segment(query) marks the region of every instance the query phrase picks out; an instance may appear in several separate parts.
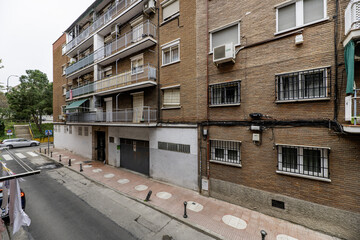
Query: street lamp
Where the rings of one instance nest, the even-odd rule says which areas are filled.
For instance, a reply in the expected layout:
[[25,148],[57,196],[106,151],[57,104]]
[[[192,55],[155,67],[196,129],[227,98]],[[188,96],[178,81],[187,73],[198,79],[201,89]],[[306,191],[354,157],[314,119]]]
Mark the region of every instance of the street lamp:
[[10,75],[7,79],[7,93],[9,90],[9,78],[12,77],[20,77],[16,75]]

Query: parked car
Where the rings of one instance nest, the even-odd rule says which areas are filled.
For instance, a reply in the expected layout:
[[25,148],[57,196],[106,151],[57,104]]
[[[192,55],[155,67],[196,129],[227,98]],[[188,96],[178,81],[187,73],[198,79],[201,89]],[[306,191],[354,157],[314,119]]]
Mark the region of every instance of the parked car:
[[[20,192],[21,196],[21,201],[22,209],[25,210],[26,202],[25,192],[21,189],[20,188],[21,194]],[[0,182],[0,206],[2,205],[3,195],[3,182]],[[2,209],[1,208],[2,212],[0,212],[2,218],[5,219],[3,218],[8,218],[8,215],[4,215],[4,211],[6,210]]]
[[24,147],[31,146],[31,147],[40,145],[40,142],[38,141],[33,140],[29,140],[22,138],[15,138],[13,139],[6,139],[1,142],[0,147],[7,147],[11,149],[11,148],[18,147]]

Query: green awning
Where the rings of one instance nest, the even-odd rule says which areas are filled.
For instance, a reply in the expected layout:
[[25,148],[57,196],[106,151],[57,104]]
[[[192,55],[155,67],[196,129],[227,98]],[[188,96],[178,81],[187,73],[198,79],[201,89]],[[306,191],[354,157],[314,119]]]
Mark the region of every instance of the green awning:
[[81,105],[87,101],[89,100],[87,99],[82,99],[84,100],[80,100],[73,102],[70,104],[66,106],[65,110],[75,109],[80,107]]
[[349,94],[353,94],[354,88],[354,73],[355,69],[354,65],[355,51],[355,45],[353,41],[350,41],[345,47],[344,57],[345,59],[345,65],[347,77],[346,93]]

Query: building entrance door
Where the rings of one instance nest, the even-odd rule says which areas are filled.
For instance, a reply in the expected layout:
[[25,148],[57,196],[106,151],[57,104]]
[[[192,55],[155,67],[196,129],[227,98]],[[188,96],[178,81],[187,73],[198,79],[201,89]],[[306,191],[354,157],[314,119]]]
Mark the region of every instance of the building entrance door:
[[105,132],[101,131],[97,131],[96,133],[97,139],[97,148],[96,146],[97,154],[97,159],[95,160],[101,161],[105,161],[106,158],[105,157],[106,144],[105,143]]

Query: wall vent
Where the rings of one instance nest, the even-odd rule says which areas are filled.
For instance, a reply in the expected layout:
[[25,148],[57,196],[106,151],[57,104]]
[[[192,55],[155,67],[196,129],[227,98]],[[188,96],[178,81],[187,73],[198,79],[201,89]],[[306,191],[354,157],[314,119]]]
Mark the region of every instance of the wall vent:
[[277,208],[284,209],[285,209],[285,203],[282,201],[280,201],[272,199],[272,206]]

